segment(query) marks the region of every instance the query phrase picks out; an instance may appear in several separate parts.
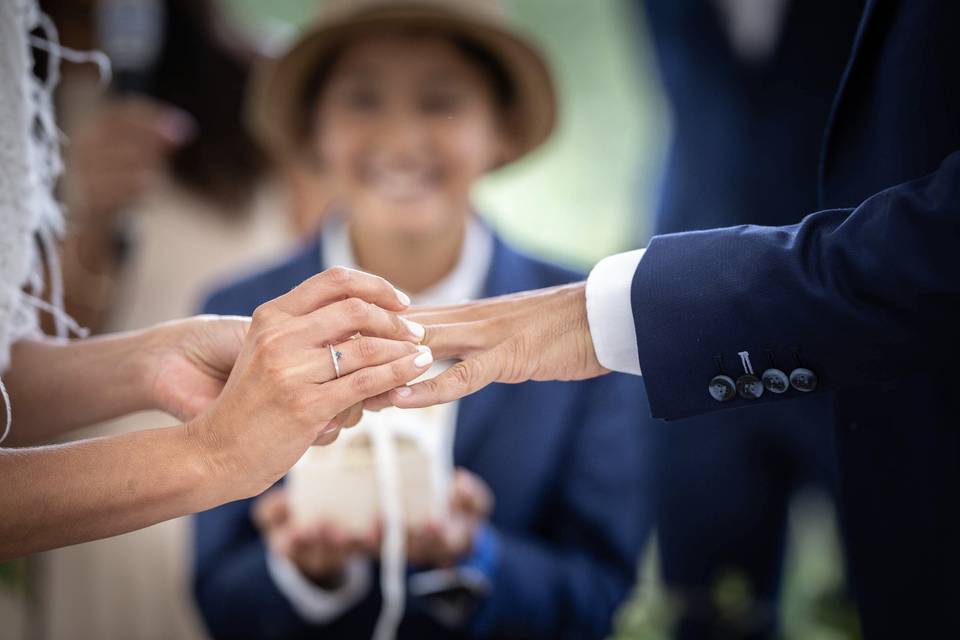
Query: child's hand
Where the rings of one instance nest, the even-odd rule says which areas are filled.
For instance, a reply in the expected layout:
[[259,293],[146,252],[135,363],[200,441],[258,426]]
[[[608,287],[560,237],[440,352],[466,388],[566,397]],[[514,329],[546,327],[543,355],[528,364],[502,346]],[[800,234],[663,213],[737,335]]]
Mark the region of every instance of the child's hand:
[[298,528],[291,517],[285,489],[277,488],[266,493],[256,501],[252,510],[253,520],[261,532],[269,549],[275,554],[286,557],[297,566],[301,573],[319,586],[330,589],[338,587],[343,579],[347,561],[358,554],[371,555],[376,552],[376,541],[373,535],[363,537],[351,536],[329,523],[318,523],[308,528]]
[[410,564],[422,566],[439,567],[452,565],[472,552],[475,534],[480,524],[488,519],[493,507],[493,497],[489,488],[480,477],[464,469],[457,469],[454,477],[449,516],[445,521],[428,523],[421,527],[409,530],[407,537],[407,557]]

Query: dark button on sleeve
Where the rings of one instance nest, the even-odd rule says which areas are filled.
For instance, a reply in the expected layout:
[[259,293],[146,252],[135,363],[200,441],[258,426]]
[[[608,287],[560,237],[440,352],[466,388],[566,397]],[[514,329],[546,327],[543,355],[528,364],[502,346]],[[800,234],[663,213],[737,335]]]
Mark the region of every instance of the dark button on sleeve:
[[756,376],[749,374],[745,374],[737,379],[736,384],[736,388],[739,395],[745,399],[750,400],[758,399],[763,393],[764,387],[760,380]]
[[736,396],[736,385],[734,381],[731,377],[724,375],[717,375],[710,380],[708,390],[712,398],[719,402],[724,402],[730,400]]
[[792,371],[789,378],[791,386],[795,389],[802,392],[808,392],[812,391],[816,388],[818,381],[816,374],[811,370],[800,366]]
[[773,393],[781,394],[787,391],[790,386],[790,382],[786,373],[779,369],[773,368],[769,368],[762,373],[761,378],[764,388]]

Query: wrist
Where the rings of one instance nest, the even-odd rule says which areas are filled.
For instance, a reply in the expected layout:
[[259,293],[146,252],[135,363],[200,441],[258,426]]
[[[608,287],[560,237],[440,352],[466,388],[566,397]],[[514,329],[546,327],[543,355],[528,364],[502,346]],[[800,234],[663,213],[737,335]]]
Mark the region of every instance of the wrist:
[[638,352],[636,327],[632,303],[632,282],[646,249],[640,249],[611,256],[602,260],[593,268],[586,282],[584,307],[588,321],[591,344],[598,362],[605,369],[637,375],[641,374]]
[[132,377],[138,394],[147,409],[167,411],[158,381],[161,367],[160,366],[165,354],[172,348],[174,341],[167,326],[162,324],[145,329],[138,334],[139,347],[134,354],[134,362],[132,366]]
[[150,349],[151,338],[149,330],[113,334],[82,340],[74,343],[100,357],[97,365],[87,364],[109,373],[108,380],[102,383],[116,399],[114,412],[117,416],[156,408],[151,389],[151,374],[153,370],[147,353]]
[[210,489],[210,498],[216,504],[250,498],[260,494],[268,487],[249,482],[250,476],[244,472],[240,458],[234,452],[235,446],[219,437],[217,430],[208,423],[216,418],[208,414],[203,414],[183,424],[183,435],[188,455],[189,463],[201,479],[202,484]]

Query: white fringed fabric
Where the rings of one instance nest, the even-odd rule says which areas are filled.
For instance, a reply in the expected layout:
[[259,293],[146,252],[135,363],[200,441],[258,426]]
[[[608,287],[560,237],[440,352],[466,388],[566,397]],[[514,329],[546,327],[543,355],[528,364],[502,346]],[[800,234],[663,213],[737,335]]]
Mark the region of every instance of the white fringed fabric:
[[[0,375],[9,367],[11,345],[19,339],[39,333],[38,310],[48,311],[54,316],[58,336],[66,337],[68,330],[80,330],[62,310],[62,282],[55,242],[63,229],[62,211],[53,194],[53,187],[62,167],[59,151],[59,133],[55,124],[53,108],[53,89],[59,78],[59,59],[56,32],[51,22],[39,9],[35,0],[1,0],[0,5]],[[41,83],[34,75],[30,32],[36,29],[44,31],[50,52],[47,79]],[[0,380],[0,392],[6,411],[5,427],[0,442],[7,436],[12,418],[10,403]],[[51,286],[49,304],[42,299],[45,269]]]

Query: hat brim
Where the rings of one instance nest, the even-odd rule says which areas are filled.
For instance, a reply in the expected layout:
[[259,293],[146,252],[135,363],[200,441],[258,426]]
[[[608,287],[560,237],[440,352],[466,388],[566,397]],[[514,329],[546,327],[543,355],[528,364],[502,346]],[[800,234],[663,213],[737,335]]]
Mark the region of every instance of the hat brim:
[[305,32],[287,52],[260,65],[253,77],[247,113],[253,133],[268,150],[281,156],[304,155],[310,145],[304,138],[303,98],[306,86],[320,64],[348,39],[377,27],[424,29],[463,36],[490,53],[506,73],[514,92],[510,111],[511,154],[499,166],[520,158],[538,147],[550,136],[556,121],[556,96],[551,74],[542,56],[534,47],[493,21],[475,17],[462,17],[448,11],[425,7],[390,7],[343,19],[327,21]]

